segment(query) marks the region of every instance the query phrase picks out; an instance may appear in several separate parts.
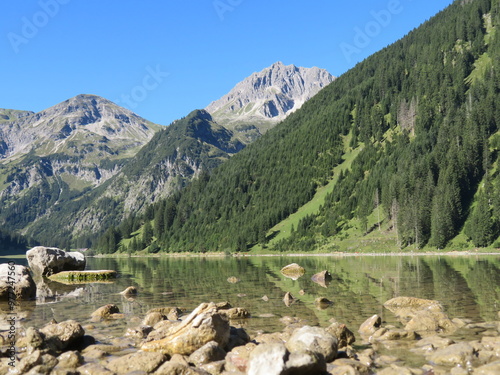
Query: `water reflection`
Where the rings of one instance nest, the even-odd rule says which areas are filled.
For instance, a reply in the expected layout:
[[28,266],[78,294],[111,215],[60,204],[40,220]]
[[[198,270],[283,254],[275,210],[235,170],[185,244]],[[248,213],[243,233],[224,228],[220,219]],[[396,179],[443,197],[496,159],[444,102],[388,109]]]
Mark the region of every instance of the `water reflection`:
[[[374,314],[379,314],[388,323],[400,325],[394,316],[381,306],[384,302],[398,295],[440,300],[450,317],[466,318],[477,322],[494,320],[499,309],[500,289],[500,256],[454,257],[413,257],[380,256],[376,257],[281,257],[215,258],[132,258],[110,259],[88,258],[87,269],[115,269],[121,275],[115,282],[104,284],[67,285],[46,281],[38,287],[44,293],[35,305],[31,304],[23,317],[25,325],[41,326],[53,318],[58,321],[74,319],[84,324],[89,323],[91,313],[105,304],[116,303],[127,318],[120,322],[114,322],[107,327],[113,334],[122,335],[127,325],[136,325],[146,311],[155,307],[176,306],[188,312],[203,302],[229,301],[233,306],[247,308],[253,317],[241,324],[248,330],[274,331],[283,327],[278,319],[287,315],[307,319],[310,324],[326,326],[332,317],[345,324],[355,332],[363,321]],[[305,275],[295,280],[283,276],[280,271],[286,264],[297,263],[305,269]],[[313,275],[326,269],[331,275],[331,280],[323,285],[312,280]],[[139,292],[136,298],[126,298],[119,293],[129,286],[135,286]],[[286,291],[295,297],[294,303],[287,306],[283,301]],[[316,301],[320,297],[328,300],[332,303],[319,308]],[[7,306],[0,306],[5,312]]]

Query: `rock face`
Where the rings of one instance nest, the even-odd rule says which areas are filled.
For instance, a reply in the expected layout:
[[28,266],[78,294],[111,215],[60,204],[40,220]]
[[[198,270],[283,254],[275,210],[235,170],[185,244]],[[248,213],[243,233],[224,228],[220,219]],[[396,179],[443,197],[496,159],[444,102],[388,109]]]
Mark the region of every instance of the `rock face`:
[[[69,99],[38,113],[16,111],[9,117],[9,121],[5,121],[0,128],[0,137],[5,143],[4,152],[0,155],[0,159],[17,157],[34,149],[37,155],[44,156],[58,152],[67,147],[76,155],[79,151],[94,152],[88,148],[89,141],[110,140],[116,141],[111,147],[127,148],[141,146],[148,141],[159,127],[138,116],[132,112],[115,104],[108,100],[98,96],[82,94]],[[9,110],[0,110],[1,113]]]
[[85,257],[82,253],[76,252],[66,252],[60,249],[40,246],[33,248],[26,253],[29,265],[33,272],[38,275],[47,276],[63,271],[84,270],[86,263]]
[[9,300],[9,291],[13,291],[16,299],[26,300],[24,299],[32,299],[36,297],[36,285],[27,267],[20,265],[13,265],[5,263],[0,265],[0,300]]
[[333,81],[334,77],[325,70],[316,67],[310,68],[297,67],[293,65],[286,66],[281,62],[277,62],[270,67],[252,75],[236,85],[229,93],[206,107],[207,111],[212,114],[215,121],[232,130],[240,133],[240,139],[246,143],[256,138],[300,107],[320,90]]
[[203,303],[194,310],[182,323],[174,325],[172,327],[163,339],[146,342],[142,345],[141,349],[145,351],[155,351],[171,355],[176,354],[189,355],[211,341],[215,341],[219,346],[224,347],[228,343],[230,334],[230,327],[228,321],[221,316],[217,311],[217,306],[213,303]]

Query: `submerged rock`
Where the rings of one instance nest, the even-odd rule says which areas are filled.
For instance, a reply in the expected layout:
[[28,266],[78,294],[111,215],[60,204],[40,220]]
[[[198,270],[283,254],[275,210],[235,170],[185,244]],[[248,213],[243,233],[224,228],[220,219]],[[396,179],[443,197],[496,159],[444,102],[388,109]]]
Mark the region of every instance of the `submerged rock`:
[[327,288],[327,287],[332,279],[332,277],[329,271],[325,270],[318,273],[314,274],[311,278],[312,281],[325,288]]
[[305,274],[305,269],[299,265],[295,263],[292,263],[282,268],[280,272],[285,276],[294,280],[296,280]]
[[377,331],[380,327],[382,321],[379,315],[373,315],[373,316],[369,318],[363,323],[361,325],[358,331],[361,335],[367,336],[371,335]]
[[235,284],[239,282],[240,280],[240,279],[234,276],[232,276],[228,278],[227,281],[228,282],[232,284]]
[[166,354],[178,354],[189,355],[209,342],[214,341],[218,343],[221,347],[225,347],[229,340],[230,328],[228,321],[217,312],[217,306],[213,303],[204,303],[199,306],[180,324],[172,325],[167,334],[163,339],[146,342],[140,348],[145,351],[157,351]]
[[436,364],[450,366],[461,365],[465,365],[471,362],[473,358],[474,349],[470,344],[463,342],[462,343],[454,344],[438,350],[430,354],[427,359]]
[[92,313],[91,318],[92,321],[99,321],[105,319],[111,319],[119,317],[122,317],[120,313],[120,311],[117,305],[113,304],[108,304],[106,305],[101,307]]
[[37,246],[27,251],[26,254],[29,266],[33,272],[44,276],[48,276],[63,271],[84,270],[86,265],[85,256],[79,252],[67,252],[58,248],[47,247],[41,246]]
[[284,297],[283,300],[283,301],[288,308],[295,300],[295,299],[290,292],[287,292]]
[[123,291],[119,293],[125,297],[136,296],[138,293],[138,291],[136,287],[132,286],[128,287]]
[[235,308],[225,309],[218,309],[218,312],[222,315],[226,316],[229,319],[243,319],[248,318],[250,317],[250,313],[247,309],[236,307]]
[[11,301],[12,297],[19,300],[35,299],[36,295],[36,285],[27,267],[19,265],[4,263],[0,265],[0,300],[4,301],[7,300]]
[[74,270],[72,271],[64,271],[53,274],[49,276],[48,275],[49,279],[60,282],[65,283],[73,284],[77,283],[94,282],[98,281],[109,282],[110,279],[116,278],[118,273],[113,270],[103,270],[81,271]]
[[435,332],[439,331],[447,333],[455,331],[457,327],[448,317],[444,312],[444,308],[438,301],[409,297],[396,297],[384,303],[385,307],[396,315],[396,317],[400,318],[407,331],[426,332]]

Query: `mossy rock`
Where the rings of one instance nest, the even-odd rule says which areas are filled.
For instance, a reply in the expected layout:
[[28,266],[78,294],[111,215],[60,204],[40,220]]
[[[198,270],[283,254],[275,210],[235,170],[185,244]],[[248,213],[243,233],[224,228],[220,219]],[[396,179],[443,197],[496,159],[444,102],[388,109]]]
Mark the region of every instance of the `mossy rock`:
[[65,271],[54,274],[48,278],[55,281],[83,282],[102,281],[117,278],[117,271],[111,270],[96,270],[92,271]]

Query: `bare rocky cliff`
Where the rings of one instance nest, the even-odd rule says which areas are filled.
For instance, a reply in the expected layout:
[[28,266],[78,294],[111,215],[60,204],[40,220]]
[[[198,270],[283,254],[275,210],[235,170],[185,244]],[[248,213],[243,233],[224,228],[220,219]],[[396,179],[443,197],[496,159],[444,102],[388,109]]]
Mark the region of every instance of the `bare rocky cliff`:
[[302,106],[308,100],[323,88],[333,81],[334,77],[324,69],[298,67],[277,62],[270,67],[253,74],[239,83],[226,95],[210,104],[206,108],[216,122],[238,133],[243,141],[249,143]]

